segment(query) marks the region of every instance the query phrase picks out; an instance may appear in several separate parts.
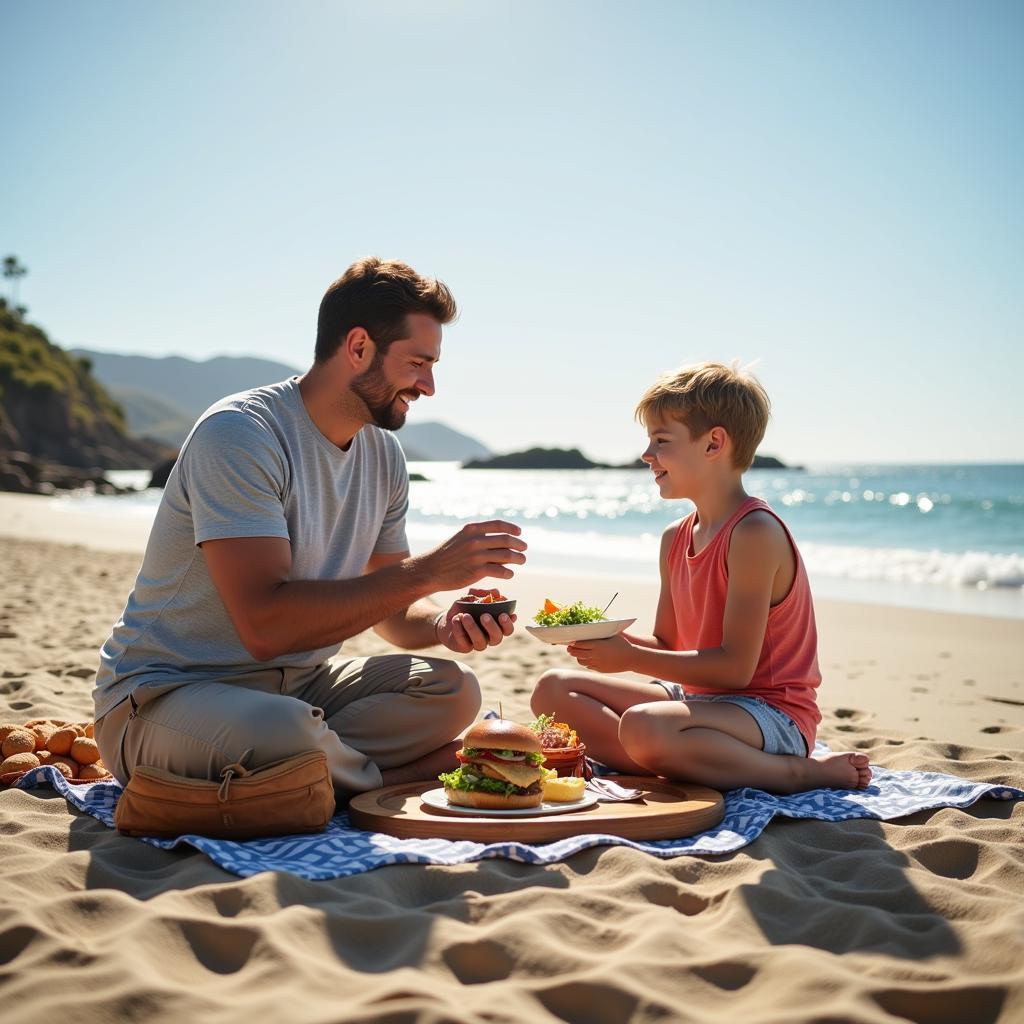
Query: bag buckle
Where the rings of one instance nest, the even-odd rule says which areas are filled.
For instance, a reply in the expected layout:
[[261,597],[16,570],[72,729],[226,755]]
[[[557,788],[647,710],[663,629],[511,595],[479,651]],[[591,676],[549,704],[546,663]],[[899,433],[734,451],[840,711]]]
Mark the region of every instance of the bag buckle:
[[242,778],[252,773],[243,766],[253,752],[253,748],[248,748],[242,755],[237,762],[225,766],[221,771],[220,775],[223,781],[218,790],[218,800],[223,803],[228,801],[231,778],[236,776]]

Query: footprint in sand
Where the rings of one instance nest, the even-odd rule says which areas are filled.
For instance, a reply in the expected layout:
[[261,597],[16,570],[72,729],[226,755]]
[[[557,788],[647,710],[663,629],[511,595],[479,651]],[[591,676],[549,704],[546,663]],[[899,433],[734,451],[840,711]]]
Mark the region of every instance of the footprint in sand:
[[96,670],[92,668],[78,666],[80,667],[67,668],[64,673],[65,676],[70,676],[78,678],[88,678],[96,675]]
[[515,967],[515,963],[506,950],[497,943],[489,940],[479,941],[469,943],[457,943],[444,950],[442,955],[447,965],[454,975],[464,984],[475,984],[499,981],[509,977]]
[[837,718],[844,719],[850,719],[856,721],[863,719],[867,716],[866,712],[855,709],[845,708],[838,708],[833,712]]

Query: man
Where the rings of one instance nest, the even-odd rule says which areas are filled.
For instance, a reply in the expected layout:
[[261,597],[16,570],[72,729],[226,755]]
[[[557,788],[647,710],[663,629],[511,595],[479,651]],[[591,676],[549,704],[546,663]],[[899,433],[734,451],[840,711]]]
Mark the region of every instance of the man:
[[408,650],[439,644],[458,654],[498,644],[514,630],[509,615],[481,620],[439,608],[427,598],[434,591],[463,589],[486,577],[508,579],[525,558],[519,527],[500,521],[470,524],[431,552],[410,557],[405,532],[409,475],[394,431],[403,425],[411,402],[434,393],[433,369],[441,354],[442,326],[455,319],[456,305],[447,287],[400,262],[367,258],[355,264],[328,289],[320,305],[314,365],[301,377],[230,396],[204,413],[188,436],[166,486],[135,587],[102,652],[95,696],[96,737],[106,765],[123,784],[138,764],[157,766],[187,777],[217,779],[221,768],[245,755],[250,769],[311,749],[324,749],[336,790],[346,794],[429,777],[455,764],[453,739],[475,718],[481,702],[477,680],[456,661],[402,654],[328,662],[345,640],[371,626],[392,644]]

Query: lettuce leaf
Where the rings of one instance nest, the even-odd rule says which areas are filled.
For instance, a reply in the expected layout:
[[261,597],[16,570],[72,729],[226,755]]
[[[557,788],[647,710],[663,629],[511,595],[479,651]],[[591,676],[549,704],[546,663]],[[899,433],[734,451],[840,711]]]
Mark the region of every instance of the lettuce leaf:
[[555,612],[544,612],[542,608],[534,617],[534,622],[540,626],[547,627],[582,624],[604,620],[602,610],[596,607],[585,606],[582,602],[578,601]]
[[439,774],[438,778],[444,786],[458,790],[471,791],[485,791],[507,796],[523,792],[520,788],[504,781],[481,776],[467,769],[463,766],[452,772]]

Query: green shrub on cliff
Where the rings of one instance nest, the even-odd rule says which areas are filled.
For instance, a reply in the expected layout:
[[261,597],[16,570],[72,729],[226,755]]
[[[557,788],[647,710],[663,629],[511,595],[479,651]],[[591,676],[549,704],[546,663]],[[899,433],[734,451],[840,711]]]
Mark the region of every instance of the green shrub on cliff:
[[4,300],[0,299],[0,420],[3,416],[4,395],[23,390],[36,394],[53,393],[64,396],[73,422],[82,426],[92,426],[100,417],[121,433],[125,433],[125,422],[122,409],[92,375],[89,359],[76,359],[50,341],[40,328],[15,316]]

